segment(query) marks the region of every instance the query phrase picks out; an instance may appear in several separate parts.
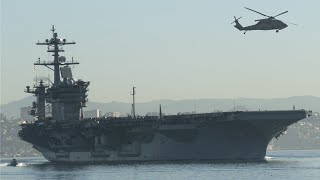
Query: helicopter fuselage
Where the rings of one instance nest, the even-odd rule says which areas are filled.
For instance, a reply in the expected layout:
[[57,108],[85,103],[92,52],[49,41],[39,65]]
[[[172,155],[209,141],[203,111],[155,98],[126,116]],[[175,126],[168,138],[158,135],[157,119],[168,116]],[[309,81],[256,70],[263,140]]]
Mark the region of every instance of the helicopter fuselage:
[[271,20],[265,19],[267,20],[261,20],[257,23],[254,25],[243,27],[243,30],[247,31],[254,30],[280,30],[286,28],[288,25],[279,20]]
[[234,27],[241,31],[245,31],[244,33],[246,33],[246,31],[258,30],[276,30],[276,32],[283,29],[287,27],[288,25],[279,20],[273,19],[264,19],[258,20],[259,22],[254,25],[244,27],[239,23],[238,18],[237,20],[236,17],[234,22],[237,24]]

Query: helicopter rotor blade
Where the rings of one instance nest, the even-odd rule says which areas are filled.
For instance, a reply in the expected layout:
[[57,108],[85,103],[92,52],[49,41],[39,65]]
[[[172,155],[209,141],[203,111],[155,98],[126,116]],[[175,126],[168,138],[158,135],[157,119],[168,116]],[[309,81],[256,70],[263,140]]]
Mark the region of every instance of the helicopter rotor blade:
[[275,16],[272,17],[274,18],[283,14],[288,13],[288,11],[284,11],[286,12],[283,12]]
[[[259,19],[254,21],[262,21],[267,19]],[[268,19],[268,18],[267,18]]]
[[285,22],[285,23],[297,26],[300,26],[297,24],[289,22]]
[[269,16],[254,10],[246,7],[243,7],[249,10],[259,14],[267,17],[272,17],[270,16]]

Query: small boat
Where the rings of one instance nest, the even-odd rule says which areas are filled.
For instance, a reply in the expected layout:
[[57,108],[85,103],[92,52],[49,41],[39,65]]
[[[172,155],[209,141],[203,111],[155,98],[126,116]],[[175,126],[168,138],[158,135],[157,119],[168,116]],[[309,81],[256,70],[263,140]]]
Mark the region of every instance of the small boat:
[[17,166],[17,164],[18,164],[16,159],[14,157],[8,165],[9,166]]

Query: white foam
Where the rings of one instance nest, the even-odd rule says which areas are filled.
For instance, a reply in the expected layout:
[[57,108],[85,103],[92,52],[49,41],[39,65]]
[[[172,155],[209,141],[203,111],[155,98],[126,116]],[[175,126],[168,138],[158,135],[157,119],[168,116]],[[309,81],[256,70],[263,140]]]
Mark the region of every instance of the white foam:
[[[19,163],[15,166],[20,167],[27,166],[27,164],[25,163]],[[10,163],[1,163],[0,166],[1,167],[9,166]]]
[[3,167],[9,165],[9,163],[2,163],[1,162],[0,167]]
[[21,166],[27,166],[27,164],[23,163],[19,163],[15,166],[23,167]]
[[269,160],[274,158],[275,157],[265,156],[265,160]]

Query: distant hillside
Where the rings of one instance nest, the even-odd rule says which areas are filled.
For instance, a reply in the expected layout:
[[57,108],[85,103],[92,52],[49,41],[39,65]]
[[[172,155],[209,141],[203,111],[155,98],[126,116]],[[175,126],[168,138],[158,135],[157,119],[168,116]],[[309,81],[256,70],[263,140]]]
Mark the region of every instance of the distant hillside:
[[[159,112],[159,105],[161,104],[163,112],[167,114],[176,114],[180,112],[190,112],[195,111],[198,113],[204,112],[223,111],[230,111],[234,109],[234,99],[188,99],[186,100],[157,100],[141,103],[136,103],[136,110],[137,114],[144,115],[148,112]],[[293,97],[285,98],[263,99],[257,99],[243,98],[235,99],[235,104],[236,110],[285,110],[292,109],[294,104],[296,109],[302,109],[311,110],[315,112],[320,112],[320,97],[308,96],[297,96]],[[100,109],[103,114],[107,112],[120,112],[127,113],[131,112],[131,103],[116,102],[102,103],[93,102],[89,102],[88,107],[83,110]],[[35,97],[30,96],[22,99],[18,101],[16,101],[0,106],[1,112],[7,113],[7,117],[12,117],[16,118],[20,117],[20,108],[23,107],[30,106]]]
[[19,118],[20,116],[20,108],[23,107],[31,106],[31,104],[34,100],[35,102],[35,97],[31,96],[29,96],[20,100],[9,102],[11,103],[0,105],[0,112],[2,113],[6,113],[6,114],[8,118],[12,117],[15,118]]

